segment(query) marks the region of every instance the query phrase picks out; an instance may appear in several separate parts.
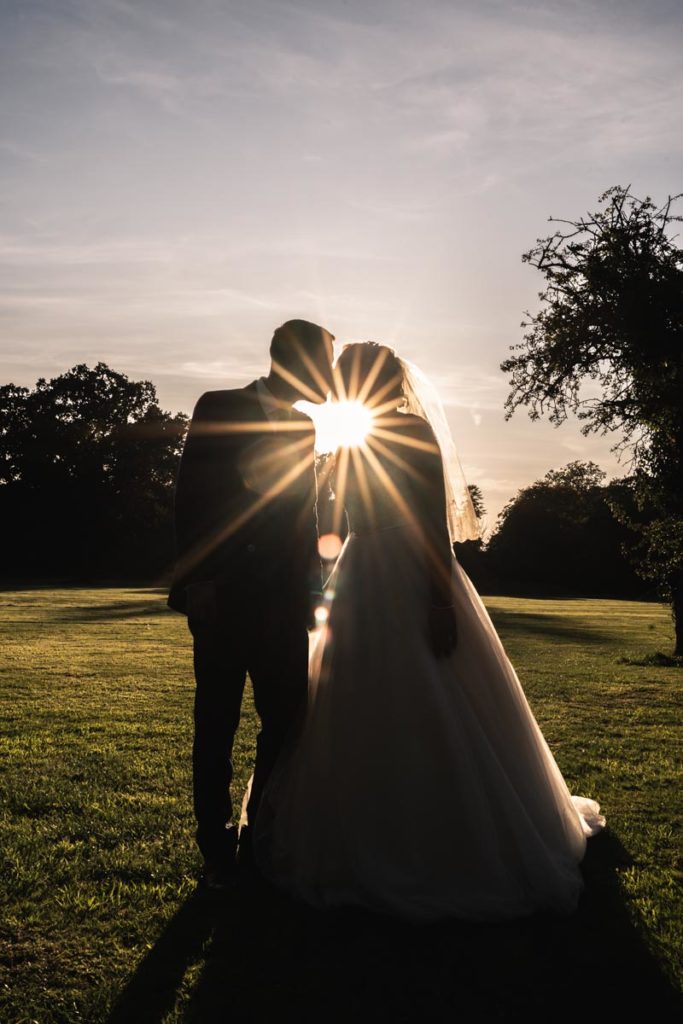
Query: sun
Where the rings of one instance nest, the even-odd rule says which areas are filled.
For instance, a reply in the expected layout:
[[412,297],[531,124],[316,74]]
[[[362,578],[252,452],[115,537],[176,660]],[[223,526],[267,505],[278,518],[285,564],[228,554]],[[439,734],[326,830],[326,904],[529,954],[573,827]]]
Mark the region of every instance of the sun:
[[341,447],[352,447],[362,445],[371,429],[373,417],[369,408],[359,401],[341,401],[339,402],[328,402],[318,405],[307,402],[299,402],[295,405],[313,419],[316,433],[315,449],[320,454],[332,452]]

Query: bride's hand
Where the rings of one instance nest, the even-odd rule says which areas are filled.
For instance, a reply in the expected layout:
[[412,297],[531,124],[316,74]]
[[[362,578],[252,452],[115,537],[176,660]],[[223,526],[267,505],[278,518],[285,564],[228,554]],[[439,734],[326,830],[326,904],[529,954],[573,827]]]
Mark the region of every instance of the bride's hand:
[[429,613],[429,631],[432,648],[437,657],[448,655],[454,650],[457,642],[457,627],[454,606],[441,607],[431,606]]

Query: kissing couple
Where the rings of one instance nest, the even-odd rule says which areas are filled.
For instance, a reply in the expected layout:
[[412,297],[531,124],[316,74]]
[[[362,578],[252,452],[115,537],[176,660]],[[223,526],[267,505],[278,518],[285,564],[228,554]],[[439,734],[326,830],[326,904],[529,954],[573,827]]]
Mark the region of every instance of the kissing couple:
[[[334,334],[306,320],[291,320],[274,330],[269,373],[243,388],[206,392],[196,404],[182,455],[175,493],[176,569],[167,604],[186,615],[193,639],[195,675],[193,785],[197,843],[204,859],[203,884],[216,889],[232,884],[239,864],[252,864],[274,884],[316,908],[356,905],[416,922],[440,919],[501,920],[549,910],[565,914],[575,911],[584,883],[580,867],[588,839],[606,825],[595,799],[571,795],[481,599],[454,555],[454,543],[478,536],[477,520],[438,393],[419,369],[386,346],[372,342],[347,344],[334,362]],[[348,532],[327,580],[323,580],[319,550],[314,422],[294,405],[300,402],[352,402],[369,410],[367,436],[340,444],[331,461],[336,523],[345,515]],[[254,768],[243,803],[241,826],[233,820],[231,757],[247,673],[260,723]]]

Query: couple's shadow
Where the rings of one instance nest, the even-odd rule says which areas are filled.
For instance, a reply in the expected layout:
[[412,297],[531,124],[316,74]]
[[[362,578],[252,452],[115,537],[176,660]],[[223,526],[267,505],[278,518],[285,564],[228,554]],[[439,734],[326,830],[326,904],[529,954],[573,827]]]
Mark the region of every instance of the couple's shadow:
[[193,1022],[236,1021],[268,1021],[284,1015],[300,1020],[488,1021],[565,1019],[623,1012],[628,1020],[635,1006],[644,1006],[651,1018],[680,1019],[683,1001],[639,936],[620,897],[615,869],[632,862],[617,838],[607,830],[590,840],[582,867],[587,884],[576,913],[570,917],[545,914],[502,924],[476,924],[454,921],[417,926],[360,911],[317,912],[293,902],[253,874],[245,876],[235,889],[219,896],[198,889],[176,913],[119,996],[108,1024],[137,1021],[156,1024],[172,1015],[185,974],[192,968],[200,973],[180,1019]]

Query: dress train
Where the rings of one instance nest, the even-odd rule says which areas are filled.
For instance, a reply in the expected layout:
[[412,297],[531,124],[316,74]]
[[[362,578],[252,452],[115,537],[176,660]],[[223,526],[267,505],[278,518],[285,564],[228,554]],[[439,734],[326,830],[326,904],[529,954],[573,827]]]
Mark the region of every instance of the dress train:
[[429,644],[425,611],[429,601],[424,569],[408,525],[348,535],[327,586],[334,593],[328,622],[313,635],[310,650],[309,697],[305,723],[283,751],[266,787],[252,833],[256,860],[268,878],[317,908],[356,904],[418,922],[451,916],[472,920],[503,920],[543,910],[572,913],[584,885],[580,867],[588,839],[607,824],[595,799],[571,794],[528,703],[520,683],[480,597],[462,567],[452,559],[452,591],[458,630],[458,644],[450,656],[436,659]]

